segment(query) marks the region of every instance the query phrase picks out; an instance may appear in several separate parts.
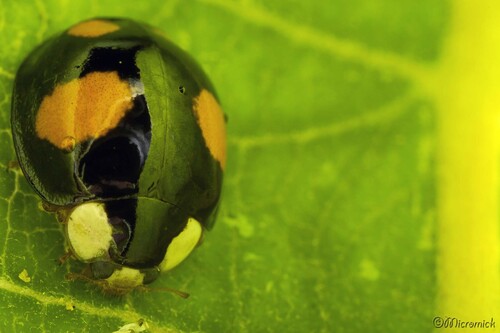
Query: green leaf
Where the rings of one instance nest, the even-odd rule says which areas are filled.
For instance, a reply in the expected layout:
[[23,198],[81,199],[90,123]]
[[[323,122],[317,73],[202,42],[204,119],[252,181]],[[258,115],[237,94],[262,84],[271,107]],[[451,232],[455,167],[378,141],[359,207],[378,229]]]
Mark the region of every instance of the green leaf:
[[[499,154],[500,6],[496,0],[451,2],[440,0],[403,1],[399,0],[237,1],[212,0],[155,2],[28,0],[0,2],[0,243],[0,332],[112,332],[143,318],[153,332],[431,332],[434,328],[433,317],[455,317],[463,321],[499,319],[499,250],[498,227]],[[120,298],[103,295],[95,285],[64,280],[65,273],[82,269],[77,261],[58,266],[57,259],[64,253],[64,238],[56,219],[38,208],[38,199],[20,172],[7,167],[15,158],[9,124],[11,91],[16,69],[29,51],[50,35],[78,21],[95,16],[123,16],[145,21],[162,29],[173,40],[199,60],[213,81],[228,117],[229,154],[223,201],[218,222],[203,244],[186,262],[151,286],[187,290],[192,296],[186,300],[161,292],[135,292]]]

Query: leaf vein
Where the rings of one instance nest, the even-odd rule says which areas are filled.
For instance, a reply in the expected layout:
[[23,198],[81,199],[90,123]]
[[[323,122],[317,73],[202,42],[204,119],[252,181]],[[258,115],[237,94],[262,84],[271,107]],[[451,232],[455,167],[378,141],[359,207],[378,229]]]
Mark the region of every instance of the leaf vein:
[[[118,319],[125,323],[128,323],[134,320],[145,319],[153,332],[168,333],[177,333],[181,331],[171,327],[158,326],[156,325],[144,315],[134,311],[124,310],[119,310],[102,307],[97,307],[88,303],[71,299],[72,304],[80,311],[92,316]],[[64,295],[57,296],[39,292],[25,287],[20,286],[3,277],[0,277],[0,289],[12,293],[36,300],[37,301],[44,306],[49,305],[60,306],[65,307],[69,297]]]
[[256,136],[240,137],[232,138],[229,143],[246,149],[263,146],[294,143],[299,144],[305,144],[322,138],[336,136],[365,127],[369,127],[386,123],[392,121],[402,114],[406,107],[410,105],[415,99],[417,95],[415,92],[410,92],[402,97],[376,110],[368,112],[360,116],[340,122],[335,122],[329,125],[309,128],[294,132],[288,133],[274,133],[266,135]]
[[7,78],[12,79],[14,78],[14,74],[7,70],[1,67],[0,68],[0,76],[3,76]]
[[400,76],[407,78],[421,87],[427,87],[432,84],[431,66],[424,63],[420,63],[413,59],[406,58],[400,55],[393,53],[370,48],[358,42],[340,38],[306,25],[302,25],[294,22],[289,22],[283,18],[268,12],[263,8],[256,5],[239,5],[235,4],[231,1],[219,0],[199,0],[200,2],[220,8],[229,12],[236,16],[256,25],[268,28],[274,31],[295,43],[304,45],[328,53],[333,56],[362,64],[369,68],[381,71],[387,71],[392,72]]
[[40,43],[42,41],[47,30],[48,26],[48,20],[47,13],[44,2],[39,0],[36,0],[35,4],[36,4],[37,9],[39,12],[41,22],[40,23],[40,27],[38,30],[37,35],[37,39]]

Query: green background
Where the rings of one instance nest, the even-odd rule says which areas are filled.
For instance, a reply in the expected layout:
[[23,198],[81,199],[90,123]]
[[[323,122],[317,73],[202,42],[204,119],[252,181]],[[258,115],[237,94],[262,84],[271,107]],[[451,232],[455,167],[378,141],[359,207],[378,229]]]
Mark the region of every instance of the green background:
[[[237,0],[159,1],[0,1],[0,332],[111,332],[123,325],[143,318],[155,332],[431,332],[436,300],[436,167],[435,154],[436,118],[434,102],[421,90],[418,80],[421,68],[432,67],[439,57],[449,24],[450,3],[438,0],[404,1],[399,0],[321,1]],[[223,201],[218,222],[203,244],[186,262],[151,286],[186,290],[192,295],[187,301],[164,292],[134,292],[122,298],[104,296],[96,286],[64,280],[65,273],[82,269],[77,262],[59,266],[56,259],[64,253],[64,239],[56,219],[38,209],[38,199],[19,172],[6,169],[15,158],[9,126],[11,91],[16,70],[27,53],[47,37],[83,19],[97,16],[121,16],[144,20],[157,27],[199,61],[213,81],[228,117],[228,160]],[[26,268],[32,282],[23,282],[17,275]]]

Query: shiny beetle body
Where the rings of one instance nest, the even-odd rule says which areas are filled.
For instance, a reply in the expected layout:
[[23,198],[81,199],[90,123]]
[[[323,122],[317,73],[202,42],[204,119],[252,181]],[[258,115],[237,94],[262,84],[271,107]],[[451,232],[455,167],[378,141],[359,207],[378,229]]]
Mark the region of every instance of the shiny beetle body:
[[23,173],[46,205],[57,212],[64,222],[68,247],[73,256],[90,265],[89,278],[100,282],[111,290],[124,292],[155,280],[161,271],[167,271],[182,261],[199,242],[204,231],[212,228],[219,201],[226,156],[225,121],[214,88],[204,73],[192,58],[168,40],[155,28],[131,20],[104,18],[81,22],[45,42],[29,55],[18,70],[14,86],[11,124],[16,153]]

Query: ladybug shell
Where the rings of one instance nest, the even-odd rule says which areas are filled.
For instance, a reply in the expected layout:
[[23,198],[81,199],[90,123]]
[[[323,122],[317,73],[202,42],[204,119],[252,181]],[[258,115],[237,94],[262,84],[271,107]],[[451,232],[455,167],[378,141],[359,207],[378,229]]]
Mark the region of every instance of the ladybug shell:
[[[114,202],[107,209],[120,210],[118,202],[129,202],[141,198],[164,202],[181,216],[193,216],[206,228],[211,228],[221,191],[223,169],[225,164],[225,128],[224,117],[211,83],[193,59],[151,27],[130,20],[105,18],[83,22],[46,41],[29,55],[18,71],[15,82],[12,106],[12,130],[15,148],[21,168],[33,188],[46,203],[64,208],[90,201]],[[166,224],[173,222],[157,221]]]

